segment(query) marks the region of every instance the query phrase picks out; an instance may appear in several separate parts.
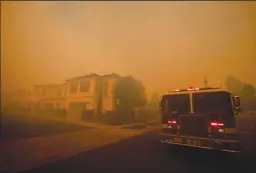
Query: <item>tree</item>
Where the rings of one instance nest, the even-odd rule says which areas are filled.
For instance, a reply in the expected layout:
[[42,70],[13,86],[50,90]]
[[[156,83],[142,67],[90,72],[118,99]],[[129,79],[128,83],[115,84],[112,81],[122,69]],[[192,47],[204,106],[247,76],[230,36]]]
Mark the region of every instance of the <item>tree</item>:
[[154,92],[148,102],[147,107],[149,108],[158,109],[160,98],[158,93],[156,92]]
[[254,97],[254,96],[256,92],[256,90],[253,85],[249,84],[245,84],[239,94],[241,97],[250,98]]
[[120,79],[115,88],[114,93],[115,94],[118,101],[118,105],[117,108],[129,109],[131,110],[137,107],[145,106],[145,105],[147,101],[146,97],[145,88],[141,82],[135,79],[131,76],[127,76]]
[[226,81],[226,85],[229,91],[238,95],[239,95],[245,83],[242,82],[236,78],[230,75],[230,76],[227,77]]
[[204,87],[207,88],[208,86],[208,80],[205,76],[204,78]]
[[254,86],[253,85],[244,83],[232,76],[228,76],[226,81],[226,85],[229,91],[231,91],[231,92],[236,94],[242,97],[244,97],[249,98],[254,96],[256,92],[256,90]]
[[244,83],[232,76],[228,76],[227,80],[226,81],[226,85],[229,91],[239,96],[240,96],[241,100],[241,105],[243,108],[243,110],[251,110],[256,109],[256,105],[255,102],[256,98],[255,96],[256,90],[254,86],[253,85]]

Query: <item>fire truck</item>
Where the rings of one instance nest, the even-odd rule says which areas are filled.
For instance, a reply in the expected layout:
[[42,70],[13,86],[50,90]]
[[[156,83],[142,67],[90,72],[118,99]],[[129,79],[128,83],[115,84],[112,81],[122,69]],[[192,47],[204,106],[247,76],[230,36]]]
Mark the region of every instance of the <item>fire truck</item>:
[[243,148],[242,142],[239,140],[236,129],[236,119],[241,109],[240,106],[240,101],[239,97],[234,95],[225,89],[217,88],[212,88],[191,88],[171,91],[163,95],[160,102],[160,109],[162,117],[161,142],[163,144],[168,144],[171,146],[179,145],[184,146],[195,147],[205,149],[209,149],[228,152],[241,152]]

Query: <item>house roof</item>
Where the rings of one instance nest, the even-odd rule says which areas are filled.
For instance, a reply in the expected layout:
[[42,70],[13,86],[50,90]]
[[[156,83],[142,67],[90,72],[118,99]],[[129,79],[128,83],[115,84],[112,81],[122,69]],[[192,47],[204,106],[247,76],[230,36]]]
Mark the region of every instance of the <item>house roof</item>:
[[44,85],[36,85],[34,86],[35,88],[40,87],[52,87],[61,86],[65,84],[46,84]]
[[81,76],[80,76],[66,80],[67,81],[78,80],[86,78],[90,78],[91,77],[92,78],[97,77],[110,78],[114,78],[112,77],[116,78],[120,78],[121,76],[115,73],[108,74],[104,75],[99,75],[95,73],[91,73],[93,74],[89,74]]
[[81,79],[88,78],[93,77],[91,78],[96,77],[100,77],[98,74],[94,73],[93,74],[89,74],[81,76],[75,77],[76,78],[67,79],[66,81],[78,80]]
[[104,75],[101,77],[108,78],[114,78],[112,77],[116,78],[120,78],[121,76],[115,73],[111,73],[111,74]]

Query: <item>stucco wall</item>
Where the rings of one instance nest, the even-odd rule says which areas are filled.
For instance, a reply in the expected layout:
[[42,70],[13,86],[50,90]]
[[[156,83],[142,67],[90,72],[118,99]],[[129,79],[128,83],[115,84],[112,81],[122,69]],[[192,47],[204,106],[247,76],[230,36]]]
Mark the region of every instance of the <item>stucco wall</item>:
[[116,84],[118,80],[118,78],[105,78],[104,80],[103,78],[103,83],[107,82],[108,83],[107,87],[107,91],[105,92],[104,84],[103,86],[103,90],[102,101],[103,99],[102,108],[103,112],[115,110],[116,104],[114,91]]

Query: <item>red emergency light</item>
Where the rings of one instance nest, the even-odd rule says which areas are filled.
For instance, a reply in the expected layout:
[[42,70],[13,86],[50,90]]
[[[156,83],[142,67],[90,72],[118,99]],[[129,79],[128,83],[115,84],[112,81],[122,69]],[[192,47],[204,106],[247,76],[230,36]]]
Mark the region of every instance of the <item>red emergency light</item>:
[[176,124],[178,122],[175,120],[170,120],[169,119],[168,124]]
[[200,88],[188,88],[187,91],[196,91],[200,90]]
[[224,123],[216,121],[212,121],[211,123],[210,121],[210,125],[211,127],[215,127],[219,128],[224,126]]

